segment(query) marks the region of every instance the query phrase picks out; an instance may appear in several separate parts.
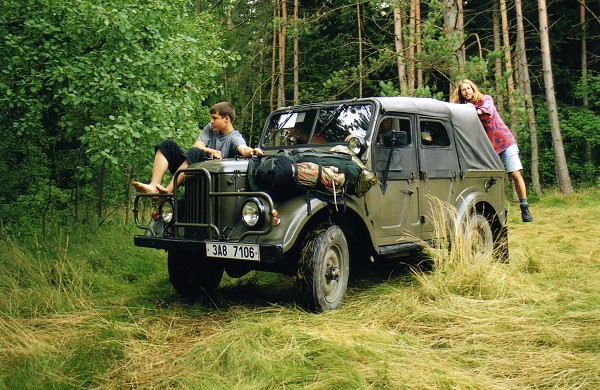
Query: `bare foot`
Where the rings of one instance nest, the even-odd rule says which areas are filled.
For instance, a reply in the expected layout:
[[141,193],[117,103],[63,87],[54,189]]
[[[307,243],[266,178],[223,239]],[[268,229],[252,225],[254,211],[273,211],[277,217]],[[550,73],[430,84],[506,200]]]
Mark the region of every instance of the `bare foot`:
[[166,194],[169,193],[169,192],[166,187],[165,187],[160,184],[156,186],[157,191],[162,194]]
[[139,182],[132,182],[132,184],[137,191],[141,193],[155,193],[159,192],[157,186],[152,186],[152,185]]

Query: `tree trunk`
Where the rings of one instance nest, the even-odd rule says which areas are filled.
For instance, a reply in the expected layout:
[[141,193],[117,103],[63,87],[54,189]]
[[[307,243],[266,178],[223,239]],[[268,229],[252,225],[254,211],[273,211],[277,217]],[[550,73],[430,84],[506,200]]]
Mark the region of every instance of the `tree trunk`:
[[[495,77],[495,84],[496,96],[494,100],[498,110],[504,113],[504,88],[502,66],[502,57],[496,57],[494,61]],[[500,34],[499,15],[499,4],[494,1],[493,4],[493,11],[492,15],[493,19],[493,31],[494,51],[499,52],[502,50]]]
[[299,53],[298,30],[298,12],[299,4],[298,0],[294,0],[293,23],[294,28],[293,55],[293,76],[294,80],[293,97],[293,101],[294,105],[299,104],[300,99],[299,98]]
[[398,76],[399,80],[400,90],[401,95],[406,95],[408,87],[407,86],[406,72],[404,54],[403,40],[402,33],[402,11],[399,4],[396,4],[393,9],[394,21],[395,46],[397,61]]
[[502,25],[503,49],[505,63],[505,67],[507,75],[507,89],[510,118],[510,130],[517,139],[517,125],[516,112],[514,108],[514,86],[513,69],[511,57],[510,39],[509,32],[508,18],[506,4],[506,0],[500,0],[500,10]]
[[458,53],[457,53],[459,61],[459,66],[461,70],[464,70],[466,66],[466,52],[464,32],[464,18],[463,1],[459,0],[457,2],[458,11],[457,20],[457,26],[460,39],[460,44]]
[[[276,75],[277,43],[277,23],[274,23],[273,28],[272,52],[271,65],[271,77],[270,100],[270,111],[273,111],[275,108],[274,99],[275,91]],[[275,0],[274,6],[273,19],[275,21],[277,20],[279,13],[279,0]]]
[[279,108],[285,106],[285,88],[286,50],[287,19],[287,0],[281,0],[281,16],[279,24],[279,64],[278,87],[278,96],[277,100]]
[[408,89],[407,91],[410,96],[414,95],[415,83],[415,38],[416,28],[415,23],[416,17],[415,0],[410,0],[409,17],[409,33],[407,53],[408,68],[407,71],[407,85]]
[[537,195],[541,195],[541,187],[539,175],[539,157],[537,137],[537,131],[531,87],[525,41],[522,7],[521,0],[515,0],[517,31],[516,60],[518,65],[520,88],[525,95],[525,104],[527,111],[527,120],[530,132],[531,154],[531,166],[532,184]]
[[582,35],[581,42],[581,72],[583,91],[583,103],[582,101],[584,107],[589,107],[589,104],[587,88],[587,34],[586,11],[586,0],[580,0],[580,22]]
[[125,184],[126,184],[126,203],[125,218],[125,222],[126,226],[129,222],[129,219],[130,213],[132,206],[131,207],[132,199],[132,187],[131,182],[133,181],[135,169],[133,167],[129,167],[126,171],[127,171],[128,178]]
[[559,189],[562,193],[572,193],[572,189],[560,128],[559,123],[552,71],[551,58],[549,39],[546,0],[538,0],[539,25],[543,71],[547,102],[548,106],[550,127],[553,144],[555,158],[556,172],[558,181]]
[[357,18],[358,46],[359,62],[358,66],[359,76],[359,97],[363,98],[363,64],[362,41],[362,36],[361,17],[360,4],[360,0],[357,0]]
[[[454,48],[453,46],[453,51],[458,61],[458,74],[464,74],[465,68],[465,51],[463,33],[461,24],[463,19],[462,14],[462,1],[458,0],[445,0],[445,7],[444,20],[445,30],[448,35],[455,37],[457,41]],[[451,74],[450,77],[455,78],[456,74]],[[450,89],[454,88],[451,84]]]
[[[415,24],[416,46],[416,59],[420,64],[421,58],[420,58],[422,50],[421,20],[421,15],[420,0],[415,0]],[[422,66],[420,65],[417,68],[417,88],[423,88],[423,73]]]
[[96,169],[96,183],[97,197],[96,210],[98,221],[101,221],[103,217],[103,197],[105,178],[105,168],[101,166]]
[[[583,91],[582,102],[583,107],[588,108],[589,104],[587,74],[587,33],[586,10],[586,0],[580,0],[580,21],[582,37],[581,40],[581,83]],[[588,137],[585,140],[585,154],[587,162],[587,166],[586,173],[587,177],[592,178],[593,176],[593,169],[592,148]]]

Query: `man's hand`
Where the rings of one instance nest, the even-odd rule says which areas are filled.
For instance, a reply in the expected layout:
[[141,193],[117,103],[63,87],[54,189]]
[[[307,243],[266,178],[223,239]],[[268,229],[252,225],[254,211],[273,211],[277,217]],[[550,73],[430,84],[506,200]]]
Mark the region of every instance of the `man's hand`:
[[239,147],[238,148],[238,153],[244,157],[249,158],[253,156],[254,155],[261,156],[265,153],[259,148],[252,148],[248,146],[241,146]]
[[218,150],[212,149],[208,149],[207,152],[210,158],[213,159],[222,159],[222,152]]

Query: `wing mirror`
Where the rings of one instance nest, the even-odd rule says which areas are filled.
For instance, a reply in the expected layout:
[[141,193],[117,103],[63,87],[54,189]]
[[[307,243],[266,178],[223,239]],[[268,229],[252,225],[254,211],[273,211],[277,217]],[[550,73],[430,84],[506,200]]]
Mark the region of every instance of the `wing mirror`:
[[385,148],[398,148],[403,147],[407,145],[407,133],[404,131],[393,131],[382,134],[382,142]]

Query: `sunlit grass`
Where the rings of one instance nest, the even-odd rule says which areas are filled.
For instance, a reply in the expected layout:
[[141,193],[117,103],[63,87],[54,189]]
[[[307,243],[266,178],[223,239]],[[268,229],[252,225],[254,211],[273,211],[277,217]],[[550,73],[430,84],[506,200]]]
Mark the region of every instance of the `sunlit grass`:
[[527,225],[519,221],[518,209],[511,205],[509,220],[510,262],[501,264],[490,258],[466,256],[455,238],[451,246],[430,251],[427,267],[401,267],[352,283],[343,306],[338,311],[314,315],[295,306],[293,278],[253,273],[240,280],[229,280],[209,302],[189,302],[176,295],[168,283],[164,252],[133,247],[131,227],[108,225],[89,238],[63,233],[42,242],[17,240],[5,231],[0,236],[4,247],[0,291],[0,388],[90,388],[113,389],[131,388],[258,389],[288,388],[303,389],[453,389],[519,389],[526,388],[591,389],[600,388],[600,230],[596,219],[600,212],[600,194],[596,191],[568,195],[551,193],[530,206],[536,222]]

